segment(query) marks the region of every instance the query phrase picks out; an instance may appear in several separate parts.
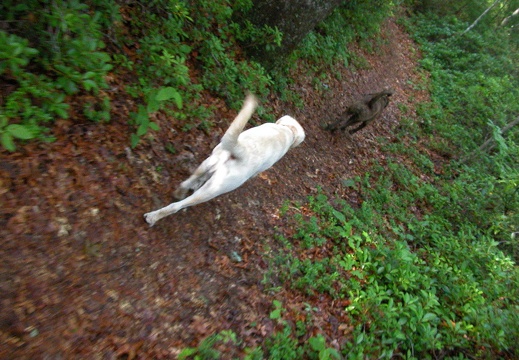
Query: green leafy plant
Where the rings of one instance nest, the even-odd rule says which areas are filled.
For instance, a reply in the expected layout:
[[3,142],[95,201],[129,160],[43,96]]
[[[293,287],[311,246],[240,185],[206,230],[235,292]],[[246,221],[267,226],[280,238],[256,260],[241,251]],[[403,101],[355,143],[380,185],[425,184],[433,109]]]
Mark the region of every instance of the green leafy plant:
[[281,315],[283,310],[281,301],[275,300],[273,301],[274,309],[270,314],[269,317],[274,320],[278,320],[281,319]]
[[382,23],[392,11],[396,3],[381,0],[373,1],[362,0],[351,3],[345,3],[335,9],[333,13],[324,21],[317,25],[316,30],[312,32],[305,38],[301,47],[293,54],[293,58],[299,58],[303,57],[309,61],[308,65],[318,71],[335,64],[340,63],[346,66],[353,62],[360,65],[363,60],[354,58],[352,54],[348,50],[348,44],[354,41],[361,41],[365,46],[369,46],[374,37],[378,34]]
[[216,344],[221,343],[232,343],[236,344],[238,341],[235,333],[229,330],[224,330],[217,334],[211,335],[203,340],[198,347],[194,348],[186,348],[182,350],[178,356],[179,360],[192,359],[196,360],[209,359],[220,359],[221,353],[215,348]]
[[319,360],[341,359],[341,355],[337,350],[333,348],[327,347],[325,339],[322,335],[315,336],[317,337],[312,337],[308,340],[311,350],[317,352]]
[[[101,50],[104,46],[100,23],[101,12],[90,12],[89,6],[78,1],[60,2],[42,1],[29,1],[19,5],[7,0],[0,5],[0,20],[7,20],[7,30],[0,31],[0,78],[10,84],[6,89],[5,100],[0,103],[0,129],[2,146],[10,151],[15,151],[15,139],[20,140],[38,139],[52,142],[52,137],[45,134],[50,123],[57,118],[67,118],[70,105],[66,101],[66,95],[77,94],[82,91],[95,95],[99,102],[99,110],[95,104],[84,104],[84,112],[87,118],[96,121],[109,120],[109,98],[101,94],[99,90],[107,88],[105,77],[112,68],[110,56]],[[29,19],[21,21],[8,21],[16,18]]]
[[174,87],[164,87],[157,90],[153,89],[149,90],[146,98],[147,100],[147,106],[139,105],[138,108],[138,112],[131,114],[134,123],[137,127],[137,132],[131,135],[131,147],[135,149],[141,137],[147,133],[149,129],[157,131],[159,130],[158,124],[150,120],[150,116],[160,110],[168,101],[173,100],[178,108],[182,109],[183,105],[182,98],[179,92]]
[[304,353],[304,349],[300,347],[296,339],[292,338],[292,331],[289,326],[285,326],[283,330],[275,333],[265,341],[265,346],[267,349],[267,354],[269,359],[276,360],[285,360],[283,359],[292,360],[301,359]]
[[14,139],[27,140],[33,139],[36,136],[28,128],[22,125],[15,124],[11,124],[7,125],[7,121],[5,117],[0,118],[0,141],[4,148],[10,151],[15,151],[16,148],[14,143]]
[[[326,345],[326,340],[321,334],[314,337],[310,337],[305,344],[300,345],[294,337],[293,330],[289,323],[283,319],[282,314],[284,310],[280,301],[274,299],[273,303],[274,309],[270,314],[270,318],[283,325],[283,329],[274,333],[265,341],[269,359],[297,359],[302,357],[312,359],[326,360],[342,358],[337,350]],[[299,322],[295,327],[300,329],[296,333],[296,337],[300,337],[305,335],[305,331],[302,331],[303,323]]]
[[218,37],[212,35],[202,44],[201,53],[205,57],[204,67],[205,71],[202,80],[205,88],[217,94],[222,96],[230,103],[233,108],[239,108],[243,100],[243,94],[247,90],[260,96],[265,95],[272,84],[271,78],[259,64],[252,61],[235,61],[236,54],[233,51],[229,42],[223,41]]
[[[461,233],[453,233],[440,220],[442,210],[438,209],[437,219],[428,218],[427,223],[406,221],[407,231],[401,226],[388,226],[387,222],[378,221],[378,216],[393,216],[406,211],[412,193],[403,193],[403,201],[397,193],[389,201],[397,208],[383,208],[385,201],[376,199],[377,193],[386,188],[387,184],[383,181],[377,185],[372,183],[363,192],[368,196],[365,200],[378,210],[378,215],[365,218],[361,211],[341,210],[352,219],[348,220],[333,207],[325,196],[310,197],[307,207],[314,213],[307,218],[295,216],[294,227],[328,239],[335,244],[326,262],[335,266],[326,268],[319,267],[322,262],[306,262],[306,268],[299,267],[302,262],[291,249],[276,266],[281,267],[279,272],[289,274],[282,279],[296,289],[306,291],[309,287],[318,293],[327,293],[334,298],[349,298],[351,304],[345,309],[354,325],[353,341],[341,351],[347,358],[361,358],[367,355],[388,358],[402,353],[410,357],[422,357],[426,354],[452,348],[471,349],[474,341],[480,343],[491,342],[492,346],[508,348],[513,345],[507,340],[504,317],[489,319],[487,311],[497,299],[510,299],[509,291],[518,292],[518,287],[505,289],[499,285],[505,279],[518,271],[510,260],[500,252],[490,238],[475,240],[476,227],[470,225]],[[426,186],[415,182],[413,173],[401,174],[401,169],[395,166],[394,171],[408,187]],[[303,278],[313,272],[318,273],[300,288],[298,274],[305,274]],[[417,239],[423,240],[424,247],[411,251]],[[499,270],[489,277],[486,266]],[[330,285],[324,288],[317,285],[327,278]],[[501,333],[496,339],[488,329]],[[518,305],[508,304],[510,311]],[[330,293],[330,288],[342,290]],[[293,241],[301,236],[295,233]],[[488,321],[490,326],[480,326]],[[510,316],[506,310],[503,316]],[[344,240],[348,246],[342,247]]]
[[[230,106],[237,109],[241,106],[245,91],[250,91],[260,96],[267,94],[272,84],[271,78],[261,66],[240,56],[238,41],[254,41],[279,42],[281,34],[272,29],[257,29],[249,23],[240,24],[232,20],[235,11],[243,11],[252,7],[252,2],[245,0],[233,4],[205,1],[189,4],[179,1],[158,1],[149,5],[144,17],[140,11],[134,14],[135,23],[134,30],[140,34],[140,46],[139,55],[141,62],[135,66],[139,76],[139,83],[129,91],[135,97],[144,102],[131,117],[132,124],[137,127],[137,131],[131,137],[131,145],[135,146],[147,131],[157,127],[147,118],[156,111],[163,111],[181,124],[184,130],[188,130],[195,126],[205,130],[213,126],[210,120],[211,110],[196,105],[202,91],[207,90],[225,99]],[[197,62],[202,70],[199,84],[191,83],[187,58],[193,54],[197,58]],[[156,108],[156,94],[164,88],[173,89],[176,93],[172,99],[159,100],[161,105],[158,110],[144,111],[143,107]],[[174,100],[175,108],[169,106],[169,100]],[[204,13],[208,16],[192,16],[196,13]],[[118,61],[128,64],[124,58],[118,57]],[[215,27],[219,28],[218,32],[212,31]]]

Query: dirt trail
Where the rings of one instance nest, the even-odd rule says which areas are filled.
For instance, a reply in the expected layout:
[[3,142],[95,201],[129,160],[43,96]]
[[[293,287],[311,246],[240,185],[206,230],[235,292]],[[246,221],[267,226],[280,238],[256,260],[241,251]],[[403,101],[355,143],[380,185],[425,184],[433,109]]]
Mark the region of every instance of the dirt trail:
[[[320,186],[326,194],[344,198],[354,206],[358,200],[352,190],[341,185],[341,181],[363,173],[375,163],[385,164],[385,154],[381,149],[379,137],[397,141],[392,134],[402,115],[399,109],[408,108],[406,116],[413,117],[413,103],[426,95],[415,91],[410,83],[417,81],[415,47],[403,30],[391,20],[384,25],[384,47],[372,55],[356,49],[368,62],[368,68],[354,70],[341,67],[334,69],[343,78],[314,86],[310,78],[300,74],[293,88],[303,99],[305,106],[297,109],[276,99],[270,99],[278,117],[288,113],[300,121],[307,134],[306,142],[291,151],[272,168],[233,192],[168,217],[149,229],[142,218],[143,213],[170,203],[174,188],[211,152],[235,114],[221,111],[221,120],[209,135],[197,130],[182,132],[177,128],[156,133],[157,140],[129,150],[129,132],[125,117],[116,117],[109,125],[60,121],[55,132],[58,141],[51,144],[30,144],[15,154],[0,152],[0,359],[74,358],[174,358],[182,347],[197,345],[202,338],[215,332],[231,328],[247,347],[259,344],[275,328],[268,315],[272,308],[272,299],[263,292],[261,281],[267,266],[263,255],[268,247],[276,246],[273,236],[276,227],[281,228],[286,220],[279,217],[278,210],[285,200],[303,201]],[[344,134],[333,137],[318,126],[329,117],[345,109],[349,101],[364,93],[375,92],[391,86],[396,92],[381,118],[349,139]],[[327,324],[341,315],[321,304],[322,329],[334,330]],[[127,114],[127,98],[112,101],[117,113]],[[301,306],[289,291],[277,295],[294,306]],[[171,129],[171,119],[159,118],[161,129]],[[164,148],[170,141],[178,151],[173,155]]]

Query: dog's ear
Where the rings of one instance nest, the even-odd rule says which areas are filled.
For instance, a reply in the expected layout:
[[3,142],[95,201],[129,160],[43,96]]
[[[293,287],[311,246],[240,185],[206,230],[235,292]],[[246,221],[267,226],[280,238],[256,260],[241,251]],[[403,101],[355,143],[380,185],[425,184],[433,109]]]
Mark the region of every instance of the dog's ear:
[[305,134],[304,130],[300,124],[293,118],[290,116],[286,115],[275,122],[278,124],[289,127],[292,131],[294,135],[294,140],[291,146],[291,148],[295,147],[302,143],[303,142],[305,138]]

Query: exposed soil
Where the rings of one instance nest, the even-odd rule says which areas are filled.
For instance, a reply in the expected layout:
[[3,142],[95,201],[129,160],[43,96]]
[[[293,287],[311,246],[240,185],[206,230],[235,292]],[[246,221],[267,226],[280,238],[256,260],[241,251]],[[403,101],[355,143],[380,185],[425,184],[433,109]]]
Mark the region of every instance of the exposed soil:
[[[427,94],[413,88],[412,84],[420,81],[415,67],[419,55],[414,44],[395,21],[385,23],[383,47],[374,53],[356,50],[368,62],[366,68],[355,69],[338,66],[334,71],[341,75],[341,80],[331,79],[317,85],[301,71],[295,71],[296,83],[291,87],[305,100],[303,109],[272,98],[269,105],[274,107],[276,118],[289,113],[305,127],[307,137],[304,143],[291,151],[272,168],[232,192],[164,219],[149,229],[142,214],[170,203],[176,186],[210,153],[236,114],[228,110],[220,100],[204,94],[207,105],[216,105],[218,121],[208,134],[200,130],[181,131],[181,125],[163,116],[156,119],[162,130],[133,150],[129,148],[129,128],[126,117],[133,104],[114,89],[112,122],[105,124],[60,120],[54,131],[57,141],[49,144],[31,143],[12,154],[2,150],[0,157],[0,359],[140,358],[175,358],[182,348],[197,345],[206,336],[222,330],[232,329],[243,344],[225,350],[229,356],[239,357],[243,348],[259,345],[277,326],[269,317],[273,298],[281,299],[287,309],[303,309],[302,300],[286,289],[271,295],[265,292],[261,282],[267,267],[267,249],[278,247],[273,234],[282,230],[287,220],[279,215],[279,209],[285,201],[303,201],[320,187],[325,194],[345,199],[355,207],[361,200],[354,189],[343,186],[341,181],[364,173],[374,164],[386,164],[380,139],[398,142],[393,133],[403,115],[414,118],[414,103],[424,99]],[[350,138],[344,134],[332,135],[320,128],[320,124],[345,109],[348,103],[364,94],[378,91],[389,86],[396,91],[382,117]],[[311,305],[317,307],[314,332],[322,332],[336,346],[350,340],[343,307],[317,296]],[[168,152],[165,147],[170,142],[178,151],[174,154]]]

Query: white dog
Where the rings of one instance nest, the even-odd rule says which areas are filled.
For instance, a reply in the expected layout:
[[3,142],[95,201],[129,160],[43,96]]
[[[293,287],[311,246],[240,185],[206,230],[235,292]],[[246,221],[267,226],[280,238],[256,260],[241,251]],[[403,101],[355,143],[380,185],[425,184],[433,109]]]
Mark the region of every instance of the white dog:
[[[174,193],[175,197],[182,200],[157,210],[143,215],[149,225],[153,226],[155,222],[184,208],[205,202],[239,187],[250,178],[269,168],[286,154],[288,150],[300,144],[305,138],[304,130],[296,120],[289,116],[284,116],[275,123],[268,123],[243,131],[246,124],[257,106],[257,99],[252,95],[248,95],[242,108],[223,137],[220,144],[215,147],[210,157],[205,160],[186,181],[182,182],[180,186]],[[193,194],[186,198],[189,191],[193,191]]]

